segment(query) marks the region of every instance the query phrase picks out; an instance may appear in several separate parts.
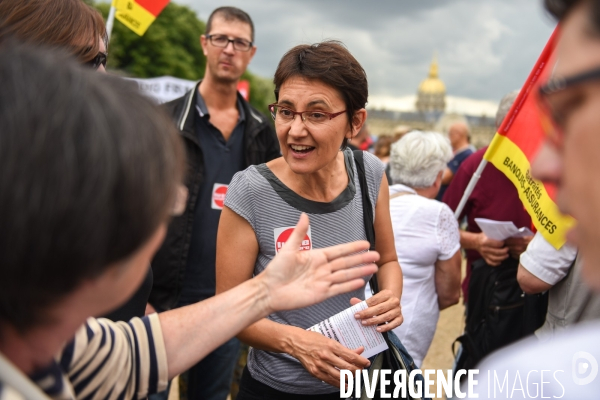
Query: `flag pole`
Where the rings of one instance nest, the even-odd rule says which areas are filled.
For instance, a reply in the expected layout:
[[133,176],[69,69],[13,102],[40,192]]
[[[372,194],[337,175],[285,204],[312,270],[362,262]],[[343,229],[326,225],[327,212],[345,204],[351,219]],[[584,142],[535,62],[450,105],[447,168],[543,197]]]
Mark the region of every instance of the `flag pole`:
[[114,23],[115,16],[116,12],[116,10],[115,6],[111,4],[111,6],[107,19],[106,24],[106,28],[108,40],[110,43],[111,34]]
[[486,159],[482,159],[478,167],[475,172],[471,178],[467,187],[459,203],[455,212],[455,218],[459,219],[468,199],[473,191],[480,178],[483,171],[488,162]]
[[[507,114],[498,128],[493,140],[474,174],[471,178],[467,187],[455,211],[455,218],[459,219],[468,199],[473,191],[484,169],[488,162],[487,158],[490,153],[497,151],[497,146],[496,139],[501,132],[506,133],[511,126],[516,115],[520,110],[533,85],[534,80],[539,72],[539,69],[544,67],[547,57],[541,65],[539,60],[525,83],[528,87],[524,85]],[[555,28],[540,57],[552,51],[552,43],[554,43],[558,28]]]

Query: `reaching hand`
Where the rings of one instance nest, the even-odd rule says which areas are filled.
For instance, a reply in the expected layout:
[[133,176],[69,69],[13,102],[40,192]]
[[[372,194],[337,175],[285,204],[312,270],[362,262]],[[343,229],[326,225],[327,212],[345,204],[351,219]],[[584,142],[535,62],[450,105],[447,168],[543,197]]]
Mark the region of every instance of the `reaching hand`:
[[[403,321],[403,317],[401,311],[400,301],[391,291],[386,289],[381,291],[375,295],[366,300],[368,308],[357,313],[357,319],[361,320],[362,324],[366,326],[377,325],[377,330],[381,332],[387,332],[401,325]],[[353,297],[350,301],[351,305],[359,304],[361,300]]]
[[[304,307],[321,302],[335,295],[358,289],[365,285],[362,277],[377,272],[377,266],[372,263],[379,259],[379,254],[375,252],[363,252],[369,248],[368,241],[359,241],[321,249],[306,251],[299,251],[301,243],[307,232],[309,221],[306,215],[302,214],[296,227],[288,240],[281,250],[262,273],[254,279],[261,279],[266,288],[269,310],[274,311],[292,309]],[[366,264],[359,267],[352,268],[361,264]]]
[[477,243],[477,247],[476,249],[484,259],[489,266],[496,266],[500,265],[502,261],[509,257],[509,251],[508,247],[505,247],[505,242],[488,238],[483,232],[478,234]]

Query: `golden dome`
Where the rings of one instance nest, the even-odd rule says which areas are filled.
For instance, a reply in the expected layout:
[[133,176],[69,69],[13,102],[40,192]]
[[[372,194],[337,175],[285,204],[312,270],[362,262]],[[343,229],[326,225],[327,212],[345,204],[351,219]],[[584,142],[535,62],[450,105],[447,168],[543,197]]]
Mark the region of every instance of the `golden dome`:
[[443,82],[439,79],[438,74],[438,66],[436,57],[434,56],[430,67],[429,74],[428,78],[422,81],[419,87],[418,92],[425,94],[445,94],[445,86]]

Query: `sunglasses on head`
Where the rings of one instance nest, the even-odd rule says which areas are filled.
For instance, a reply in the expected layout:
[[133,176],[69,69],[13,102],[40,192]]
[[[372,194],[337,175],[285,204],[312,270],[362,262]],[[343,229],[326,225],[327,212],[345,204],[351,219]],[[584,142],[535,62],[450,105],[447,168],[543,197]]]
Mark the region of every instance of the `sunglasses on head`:
[[101,65],[106,68],[107,58],[107,53],[101,52],[99,52],[93,59],[85,63],[87,65],[94,69],[98,69]]

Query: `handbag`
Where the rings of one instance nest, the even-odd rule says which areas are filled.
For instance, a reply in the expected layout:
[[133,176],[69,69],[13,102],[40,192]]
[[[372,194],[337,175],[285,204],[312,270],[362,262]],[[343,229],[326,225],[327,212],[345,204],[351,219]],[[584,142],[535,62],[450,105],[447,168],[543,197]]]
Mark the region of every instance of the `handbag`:
[[478,363],[487,355],[496,350],[531,334],[544,323],[548,302],[548,293],[529,295],[525,294],[520,287],[517,280],[518,261],[510,256],[498,266],[490,266],[482,259],[475,261],[472,266],[471,277],[469,284],[469,293],[465,331],[453,344],[453,351],[457,342],[463,345],[459,355],[455,352],[456,365],[455,370],[475,368]]
[[[391,370],[391,378],[396,371],[405,371],[407,380],[412,371],[417,369],[413,359],[394,332],[382,332],[385,341],[389,348],[370,359],[371,363],[368,372],[369,381],[375,389],[372,393],[367,393],[364,387],[362,388],[360,400],[373,399],[381,399],[379,379],[380,381],[380,374],[378,373],[374,380],[375,371],[387,370]],[[370,243],[370,250],[375,250],[375,237],[373,209],[368,193],[368,188],[365,171],[364,162],[363,151],[354,149],[353,153],[361,190],[363,207],[363,217],[367,239]],[[421,381],[420,385],[423,393],[425,387],[423,377],[421,373],[415,373],[412,391],[414,393],[418,393],[416,381]],[[374,274],[369,281],[372,292],[375,294],[379,292],[378,284],[376,274]],[[411,399],[428,400],[421,397],[414,397],[410,395],[411,390],[408,386],[411,382],[406,382],[406,397],[399,398]],[[393,377],[387,394],[393,393],[395,389]]]

